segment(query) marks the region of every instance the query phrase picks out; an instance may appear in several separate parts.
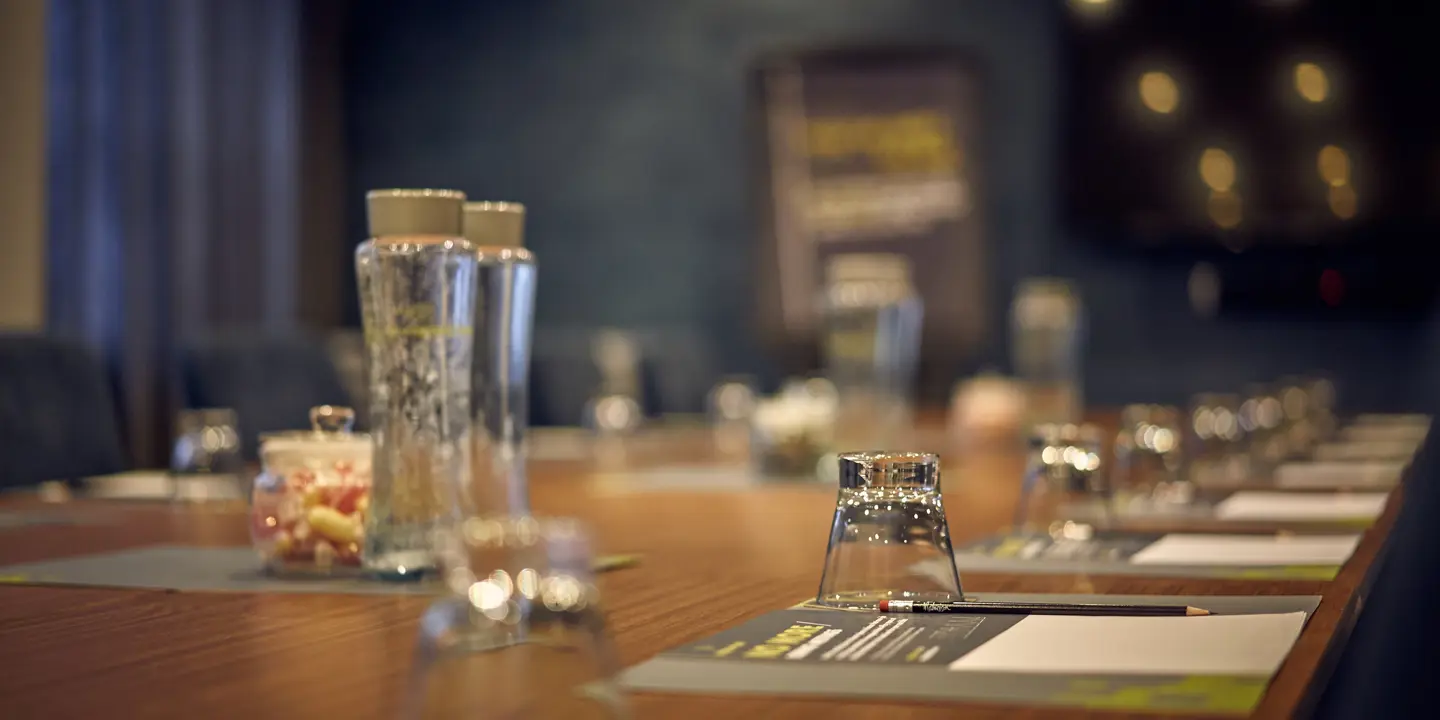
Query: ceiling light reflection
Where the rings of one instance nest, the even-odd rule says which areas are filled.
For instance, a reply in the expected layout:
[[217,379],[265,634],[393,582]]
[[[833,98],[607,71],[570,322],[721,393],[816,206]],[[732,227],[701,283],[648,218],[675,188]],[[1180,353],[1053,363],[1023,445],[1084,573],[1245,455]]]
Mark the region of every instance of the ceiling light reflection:
[[1139,93],[1144,106],[1154,112],[1161,114],[1170,114],[1177,108],[1179,101],[1179,91],[1178,86],[1174,79],[1167,73],[1159,71],[1148,71],[1141,76],[1139,82]]
[[1329,95],[1330,86],[1328,78],[1324,70],[1314,63],[1303,62],[1296,64],[1294,71],[1294,83],[1297,93],[1304,99],[1312,103],[1320,103],[1326,100]]

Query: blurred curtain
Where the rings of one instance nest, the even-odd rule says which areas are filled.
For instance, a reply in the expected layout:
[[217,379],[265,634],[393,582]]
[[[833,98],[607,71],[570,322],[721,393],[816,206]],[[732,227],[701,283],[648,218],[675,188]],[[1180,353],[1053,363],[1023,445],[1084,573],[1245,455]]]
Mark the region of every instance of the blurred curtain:
[[[312,6],[334,11],[340,2],[303,3],[281,0],[51,0],[49,24],[49,327],[55,333],[82,339],[101,351],[114,375],[133,460],[143,466],[164,462],[178,385],[178,351],[185,339],[228,326],[287,333],[299,324],[332,326],[339,318],[338,303],[302,299],[302,287],[324,292],[339,285],[336,247],[325,252],[300,242],[309,233],[320,245],[340,243],[335,159],[340,145],[336,94],[323,91],[335,66],[324,54],[337,43],[310,48],[303,39],[318,26],[307,14]],[[313,54],[317,71],[305,71]],[[307,171],[318,179],[307,187]]]

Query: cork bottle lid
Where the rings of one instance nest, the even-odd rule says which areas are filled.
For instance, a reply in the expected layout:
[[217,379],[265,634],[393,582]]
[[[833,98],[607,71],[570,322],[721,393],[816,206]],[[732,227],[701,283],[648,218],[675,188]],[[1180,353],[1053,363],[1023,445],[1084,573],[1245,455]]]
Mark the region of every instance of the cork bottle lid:
[[519,203],[510,202],[482,201],[465,203],[464,207],[463,220],[463,236],[474,245],[484,247],[524,247],[524,232],[525,206]]
[[369,237],[402,236],[429,236],[460,237],[462,229],[462,215],[465,195],[460,191],[439,189],[380,189],[366,193]]

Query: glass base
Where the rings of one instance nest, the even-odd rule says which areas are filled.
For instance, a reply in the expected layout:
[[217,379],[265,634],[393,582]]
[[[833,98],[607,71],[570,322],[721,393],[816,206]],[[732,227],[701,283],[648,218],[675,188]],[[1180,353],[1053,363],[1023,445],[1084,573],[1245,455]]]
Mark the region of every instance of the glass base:
[[323,566],[310,561],[289,561],[274,559],[264,564],[264,571],[270,576],[281,579],[305,579],[348,578],[361,577],[364,573],[360,567],[341,563],[334,563]]
[[397,551],[375,558],[367,558],[364,567],[367,574],[383,581],[400,582],[416,582],[424,579],[437,570],[434,555],[424,551]]
[[815,601],[816,605],[841,609],[876,609],[878,602],[882,600],[905,600],[921,602],[959,602],[964,600],[964,596],[945,591],[917,592],[890,590],[870,590],[868,591],[850,591],[818,596]]

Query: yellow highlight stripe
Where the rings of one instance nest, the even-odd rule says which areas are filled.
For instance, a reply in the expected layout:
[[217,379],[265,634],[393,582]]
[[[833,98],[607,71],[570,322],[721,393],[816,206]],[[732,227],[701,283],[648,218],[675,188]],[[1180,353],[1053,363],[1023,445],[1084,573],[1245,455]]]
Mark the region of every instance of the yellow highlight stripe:
[[736,641],[714,652],[715,657],[725,657],[737,650],[745,645],[745,642],[741,641]]

